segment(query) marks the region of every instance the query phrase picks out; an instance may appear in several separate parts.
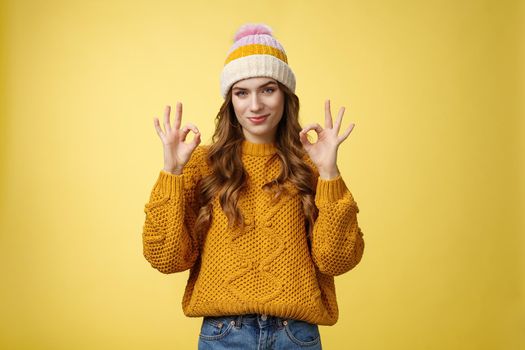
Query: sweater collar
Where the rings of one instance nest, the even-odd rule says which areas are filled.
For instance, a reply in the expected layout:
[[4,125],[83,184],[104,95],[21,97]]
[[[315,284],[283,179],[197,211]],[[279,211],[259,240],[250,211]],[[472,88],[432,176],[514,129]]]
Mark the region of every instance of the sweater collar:
[[257,156],[267,156],[276,153],[276,147],[275,143],[266,143],[258,144],[250,142],[246,140],[243,140],[242,145],[242,153],[245,154]]

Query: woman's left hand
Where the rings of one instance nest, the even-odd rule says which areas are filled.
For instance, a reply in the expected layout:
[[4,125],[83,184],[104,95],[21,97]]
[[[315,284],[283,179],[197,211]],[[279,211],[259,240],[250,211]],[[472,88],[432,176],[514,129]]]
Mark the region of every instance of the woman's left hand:
[[[332,118],[330,104],[330,100],[325,100],[325,126],[324,130],[318,123],[307,124],[299,134],[302,143],[310,158],[316,166],[319,172],[319,176],[324,179],[332,179],[340,175],[336,164],[337,158],[337,151],[340,144],[349,136],[355,125],[353,122],[340,137],[338,136],[341,125],[342,119],[346,107],[341,107],[337,118],[334,125]],[[318,138],[315,143],[311,143],[307,138],[307,134],[310,130],[314,130],[317,134]]]

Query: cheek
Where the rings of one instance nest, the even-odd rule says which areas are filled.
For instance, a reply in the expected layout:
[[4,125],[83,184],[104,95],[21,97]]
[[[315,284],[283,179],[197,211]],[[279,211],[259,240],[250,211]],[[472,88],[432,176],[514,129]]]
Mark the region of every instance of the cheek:
[[236,114],[241,115],[243,114],[246,107],[244,103],[239,101],[235,101],[237,102],[233,102],[234,112],[235,110]]
[[282,114],[284,110],[284,100],[280,99],[279,99],[273,103],[275,104],[271,107],[275,110],[279,112],[279,114]]
[[281,94],[275,99],[274,108],[275,109],[280,110],[284,110],[284,96],[285,95]]
[[242,117],[242,110],[239,105],[234,103],[233,106],[234,111],[237,118],[238,120],[241,115]]

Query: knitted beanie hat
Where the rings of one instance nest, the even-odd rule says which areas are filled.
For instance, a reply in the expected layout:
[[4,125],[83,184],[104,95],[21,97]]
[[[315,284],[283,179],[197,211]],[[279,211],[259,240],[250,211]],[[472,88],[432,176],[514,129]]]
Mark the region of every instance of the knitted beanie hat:
[[288,64],[286,52],[282,46],[272,35],[272,29],[267,25],[263,23],[255,24],[249,23],[241,26],[236,33],[234,37],[234,43],[228,52],[221,75],[221,93],[224,99],[232,85],[241,80],[253,77],[271,77],[285,85],[293,92],[295,92],[296,81],[295,76]]

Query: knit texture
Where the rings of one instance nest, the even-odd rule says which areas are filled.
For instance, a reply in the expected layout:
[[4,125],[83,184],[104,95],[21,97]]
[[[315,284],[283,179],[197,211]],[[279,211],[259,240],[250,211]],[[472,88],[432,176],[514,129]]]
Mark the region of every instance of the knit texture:
[[357,220],[358,206],[341,176],[328,180],[320,178],[315,166],[306,155],[305,160],[315,174],[315,204],[319,210],[309,248],[301,200],[297,190],[291,185],[287,186],[288,191],[272,207],[269,203],[272,196],[260,188],[280,173],[280,163],[274,156],[275,144],[255,144],[243,141],[243,163],[248,174],[248,187],[238,203],[247,225],[243,234],[239,228],[229,229],[227,218],[221,208],[217,197],[213,200],[212,222],[206,235],[198,240],[193,230],[197,212],[197,186],[200,180],[210,172],[205,160],[207,146],[198,146],[179,176],[161,170],[144,210],[146,217],[143,229],[143,254],[152,267],[166,274],[190,270],[182,302],[183,313],[189,317],[218,316],[257,313],[302,320],[319,325],[333,325],[339,320],[334,278],[352,269],[360,262],[364,248],[363,234]]
[[247,23],[240,27],[234,37],[234,42],[228,52],[220,78],[221,86],[221,94],[225,99],[228,92],[232,85],[241,80],[253,77],[268,77],[273,78],[286,86],[293,92],[295,92],[296,84],[296,78],[291,68],[288,63],[288,58],[285,49],[277,39],[273,36],[272,29],[267,25],[263,23]]

